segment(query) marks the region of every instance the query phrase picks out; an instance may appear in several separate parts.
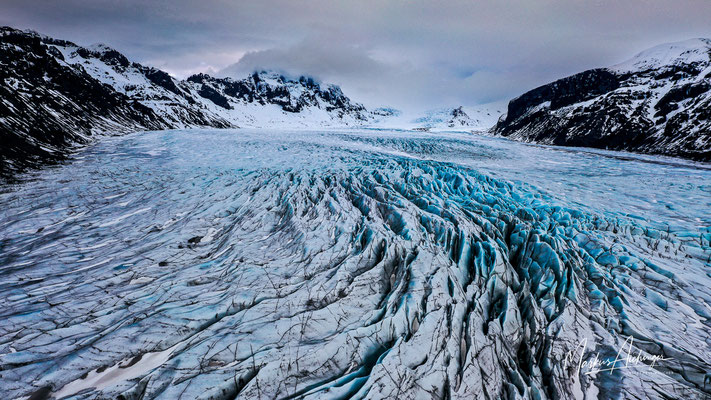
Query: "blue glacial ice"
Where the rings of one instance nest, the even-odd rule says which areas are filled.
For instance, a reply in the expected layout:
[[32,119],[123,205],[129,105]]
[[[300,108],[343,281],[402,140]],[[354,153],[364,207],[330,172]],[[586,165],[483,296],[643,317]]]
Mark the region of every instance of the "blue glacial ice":
[[[107,139],[75,155],[71,162],[26,175],[21,182],[5,186],[0,194],[0,392],[7,398],[136,399],[331,398],[708,398],[711,394],[711,168],[707,165],[657,157],[538,146],[462,134],[385,131],[346,131],[192,130],[142,133]],[[578,361],[615,356],[633,338],[628,353],[662,357],[651,365],[600,371],[578,368]]]

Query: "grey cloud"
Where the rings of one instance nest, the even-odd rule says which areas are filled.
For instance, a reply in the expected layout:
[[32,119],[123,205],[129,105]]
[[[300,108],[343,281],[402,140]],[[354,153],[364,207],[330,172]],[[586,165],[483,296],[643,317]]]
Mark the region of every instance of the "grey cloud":
[[307,74],[342,85],[348,95],[367,104],[391,104],[397,107],[435,107],[460,103],[471,104],[510,97],[553,79],[589,68],[614,64],[645,48],[664,42],[711,36],[711,3],[707,0],[593,0],[587,1],[547,0],[475,1],[467,0],[433,1],[376,0],[350,1],[312,0],[308,1],[274,0],[267,1],[187,0],[162,1],[116,0],[3,0],[0,4],[0,23],[25,28],[84,44],[105,42],[139,61],[160,67],[181,77],[199,71],[214,72],[236,63],[229,71],[244,72],[252,68],[274,68],[297,74]]
[[275,70],[293,77],[304,75],[313,76],[324,82],[337,82],[347,94],[371,107],[385,106],[394,104],[417,109],[454,105],[464,102],[472,103],[471,89],[462,85],[462,79],[454,73],[436,68],[418,67],[408,62],[392,62],[379,59],[362,47],[350,45],[334,46],[314,40],[307,40],[291,47],[248,52],[236,63],[220,71],[218,75],[240,78],[254,71],[265,70]]

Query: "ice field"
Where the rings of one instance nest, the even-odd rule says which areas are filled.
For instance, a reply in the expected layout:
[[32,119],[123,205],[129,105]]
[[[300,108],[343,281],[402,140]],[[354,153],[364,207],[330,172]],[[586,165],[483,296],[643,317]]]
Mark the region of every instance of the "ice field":
[[[2,187],[0,194],[0,388],[3,398],[141,399],[326,398],[614,398],[709,398],[711,388],[711,166],[676,159],[612,152],[537,146],[467,134],[369,130],[298,131],[244,129],[149,132],[105,139],[75,154],[69,162],[24,175],[21,182]],[[594,369],[582,361],[614,359],[621,352],[624,359]],[[628,355],[645,360],[632,365]]]

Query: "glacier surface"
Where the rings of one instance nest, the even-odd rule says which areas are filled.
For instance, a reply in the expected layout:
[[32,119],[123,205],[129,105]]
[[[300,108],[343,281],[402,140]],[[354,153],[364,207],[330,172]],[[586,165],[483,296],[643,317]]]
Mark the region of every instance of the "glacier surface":
[[[546,147],[462,134],[364,130],[300,131],[246,130],[172,130],[108,138],[75,155],[71,162],[24,175],[21,182],[4,187],[0,193],[0,388],[3,398],[139,399],[330,398],[468,398],[549,399],[572,398],[708,398],[711,394],[711,214],[711,169],[705,164],[615,152]],[[603,362],[622,357],[611,369]]]

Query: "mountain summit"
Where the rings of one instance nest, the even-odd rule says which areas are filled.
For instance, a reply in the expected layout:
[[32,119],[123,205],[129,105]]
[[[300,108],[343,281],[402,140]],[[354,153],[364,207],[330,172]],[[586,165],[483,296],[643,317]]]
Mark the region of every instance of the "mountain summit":
[[269,71],[256,72],[243,79],[215,78],[201,73],[180,81],[162,70],[133,62],[116,50],[105,45],[80,46],[68,41],[54,39],[31,32],[2,27],[0,31],[0,93],[0,138],[4,144],[0,151],[0,175],[52,159],[61,159],[72,146],[90,141],[92,136],[101,133],[122,133],[142,130],[197,127],[285,126],[292,127],[311,127],[361,125],[372,117],[362,105],[352,102],[336,85],[322,85],[307,76],[291,79]]
[[711,159],[711,39],[693,39],[685,41],[661,45],[644,51],[627,61],[609,68],[594,69],[570,76],[532,90],[510,101],[507,113],[493,129],[496,134],[518,140],[565,146],[581,146],[676,156],[707,161]]

